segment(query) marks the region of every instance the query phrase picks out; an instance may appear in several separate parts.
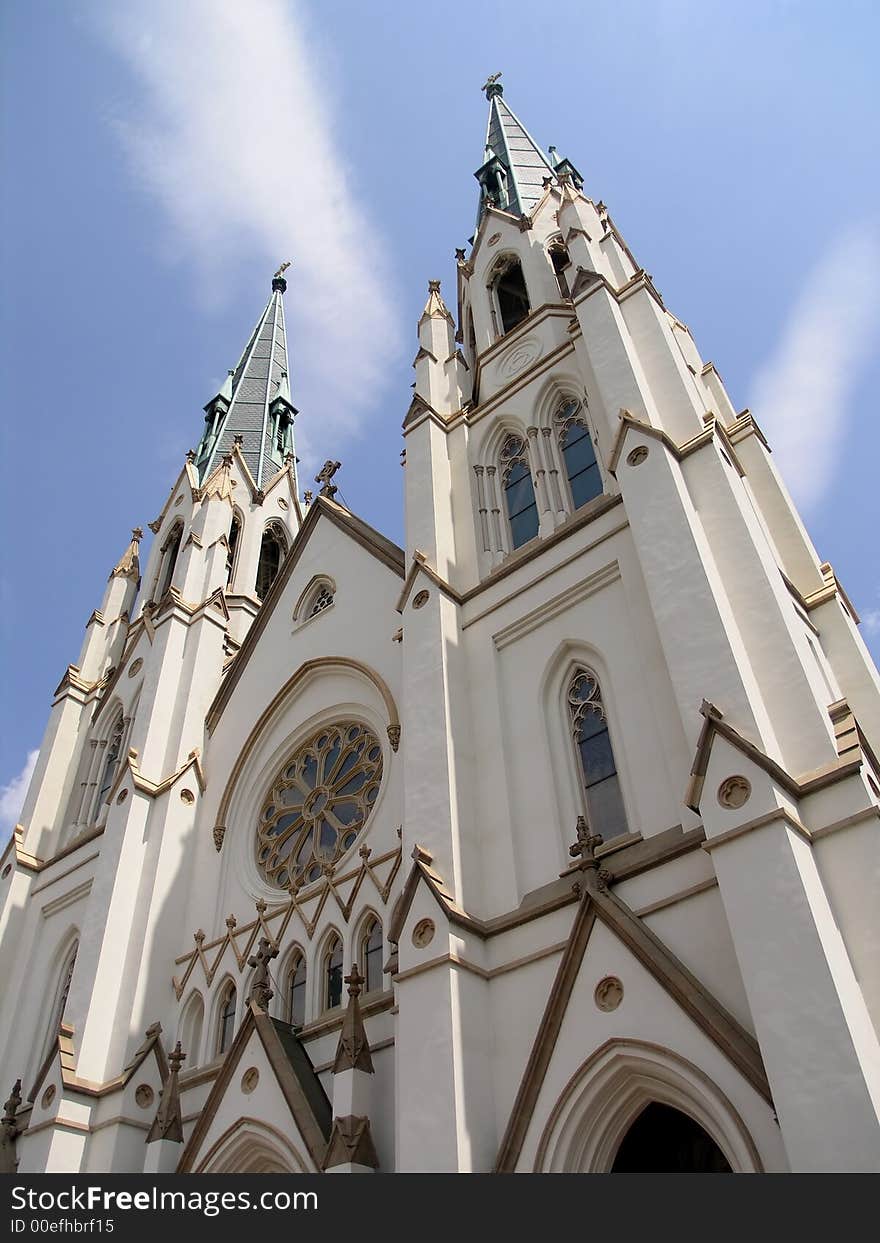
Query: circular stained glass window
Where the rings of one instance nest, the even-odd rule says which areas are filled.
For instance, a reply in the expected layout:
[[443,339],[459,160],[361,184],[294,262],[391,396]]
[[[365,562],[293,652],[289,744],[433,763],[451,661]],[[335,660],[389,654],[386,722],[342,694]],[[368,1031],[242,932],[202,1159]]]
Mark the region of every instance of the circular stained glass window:
[[357,841],[377,799],[382,773],[382,749],[373,733],[358,723],[347,722],[320,729],[285,763],[268,792],[258,818],[256,848],[257,863],[264,877],[274,885],[285,890],[318,880],[323,873],[323,865],[333,864]]

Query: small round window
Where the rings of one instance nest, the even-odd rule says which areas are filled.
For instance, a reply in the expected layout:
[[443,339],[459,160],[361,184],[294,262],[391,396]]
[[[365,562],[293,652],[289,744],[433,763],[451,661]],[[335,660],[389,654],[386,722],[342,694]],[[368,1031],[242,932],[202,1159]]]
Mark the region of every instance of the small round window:
[[374,734],[359,723],[347,722],[320,729],[288,759],[273,783],[259,815],[256,850],[257,863],[266,880],[284,890],[319,880],[326,865],[335,863],[357,840],[377,800],[382,774],[382,750]]

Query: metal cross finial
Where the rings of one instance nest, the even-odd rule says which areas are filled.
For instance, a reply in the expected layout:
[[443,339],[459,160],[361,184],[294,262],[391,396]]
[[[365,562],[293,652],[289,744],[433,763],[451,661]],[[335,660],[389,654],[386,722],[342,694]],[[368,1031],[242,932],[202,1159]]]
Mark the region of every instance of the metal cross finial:
[[258,952],[248,959],[248,965],[255,968],[248,999],[263,1010],[267,1010],[269,1002],[274,995],[270,982],[269,971],[269,962],[278,955],[278,949],[264,936],[260,939]]
[[489,75],[489,76],[481,88],[483,91],[488,93],[491,87],[495,86],[502,75],[502,71]]
[[182,1064],[186,1059],[187,1055],[182,1052],[181,1042],[178,1040],[173,1051],[168,1058],[171,1073],[175,1075],[179,1072]]
[[283,278],[285,270],[291,266],[291,261],[286,261],[282,263],[274,274],[274,278]]
[[364,982],[364,978],[360,974],[356,963],[352,965],[350,974],[344,977],[344,981],[348,986],[348,994],[353,998],[358,997],[362,991],[362,986]]
[[322,484],[319,495],[328,498],[334,497],[338,489],[331,481],[336,473],[341,468],[341,462],[328,459],[320,471],[315,477],[315,482]]
[[570,855],[574,858],[580,857],[584,864],[596,866],[595,853],[596,848],[603,843],[603,837],[599,834],[590,834],[585,817],[581,815],[577,819],[577,840],[569,849]]

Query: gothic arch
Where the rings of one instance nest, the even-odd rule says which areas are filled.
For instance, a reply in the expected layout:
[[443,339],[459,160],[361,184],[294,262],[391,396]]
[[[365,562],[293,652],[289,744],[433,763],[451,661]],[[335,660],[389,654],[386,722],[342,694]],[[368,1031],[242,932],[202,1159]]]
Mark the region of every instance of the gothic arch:
[[[325,929],[316,954],[311,989],[314,1004],[311,1012],[317,1016],[322,1016],[342,1006],[343,989],[342,978],[347,972],[348,961],[345,942],[341,932],[332,924]],[[331,954],[335,963],[337,944],[340,957],[339,1002],[333,1006],[329,1005],[328,983]]]
[[628,824],[634,824],[629,793],[632,788],[627,767],[626,751],[614,689],[614,679],[602,653],[591,645],[580,641],[567,640],[561,643],[548,662],[540,686],[540,698],[545,726],[553,793],[556,802],[561,866],[567,865],[572,828],[578,816],[585,813],[582,777],[571,736],[567,691],[571,679],[578,668],[586,667],[595,674],[600,686]]
[[[245,785],[252,794],[254,787],[266,785],[271,779],[273,768],[283,760],[285,750],[293,748],[295,735],[289,734],[273,750],[272,754],[248,780],[260,743],[290,708],[298,695],[312,678],[327,673],[341,672],[354,674],[356,679],[368,683],[381,699],[387,717],[386,730],[392,750],[396,750],[400,735],[400,720],[395,700],[381,675],[365,663],[341,656],[326,656],[304,662],[273,698],[257,720],[237,758],[227,781],[216,813],[215,826],[225,832],[239,802],[246,801],[239,797]],[[363,703],[353,705],[353,712],[371,728],[382,728],[375,719],[376,713]],[[320,724],[318,715],[299,723],[295,734],[305,736],[304,731]],[[342,707],[338,705],[332,710],[335,716]],[[380,801],[387,785],[384,781]]]
[[311,980],[310,965],[305,946],[298,941],[294,941],[288,948],[281,959],[281,966],[274,974],[277,984],[274,1005],[275,1015],[283,1022],[294,1022],[294,1017],[290,1012],[291,992],[290,994],[291,976],[300,964],[305,970],[305,989],[303,1023],[307,1020],[309,1014],[308,997],[308,990]]
[[670,1049],[636,1040],[614,1038],[605,1043],[585,1060],[565,1086],[548,1119],[538,1145],[533,1168],[535,1172],[609,1172],[622,1139],[643,1109],[652,1101],[668,1105],[692,1118],[718,1145],[734,1172],[763,1172],[759,1153],[738,1111],[723,1092],[702,1070]]
[[241,1118],[219,1137],[196,1167],[194,1173],[262,1173],[309,1173],[309,1167],[295,1146],[276,1128],[263,1121],[247,1116]]
[[319,573],[312,577],[298,599],[293,612],[293,621],[302,624],[311,617],[311,607],[322,588],[326,589],[331,597],[335,597],[337,588],[334,580],[329,574]]
[[53,1049],[61,1023],[64,1019],[80,942],[80,930],[72,924],[58,943],[48,966],[47,977],[50,987],[44,995],[50,997],[50,1005],[42,1005],[39,1015],[38,1035],[34,1042],[37,1059],[30,1073],[34,1078],[40,1074]]
[[180,1012],[177,1038],[180,1042],[182,1050],[187,1055],[187,1070],[200,1064],[202,1041],[204,1026],[205,1007],[203,997],[198,989],[193,989]]
[[227,1053],[241,1022],[241,986],[228,972],[218,984],[211,1009],[211,1020],[206,1036],[204,1037],[205,1061],[212,1061],[221,1056],[220,1045],[220,1025],[223,1010],[231,989],[235,994],[235,1015],[232,1025],[232,1031],[223,1051]]

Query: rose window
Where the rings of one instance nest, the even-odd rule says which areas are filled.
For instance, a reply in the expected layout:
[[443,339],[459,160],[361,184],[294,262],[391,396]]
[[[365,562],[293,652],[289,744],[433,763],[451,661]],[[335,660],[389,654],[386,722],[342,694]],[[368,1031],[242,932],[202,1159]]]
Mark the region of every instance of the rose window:
[[317,881],[357,840],[377,799],[382,775],[382,751],[374,733],[359,724],[348,722],[317,731],[287,762],[275,780],[260,813],[257,834],[257,863],[266,880],[280,888],[292,888]]

